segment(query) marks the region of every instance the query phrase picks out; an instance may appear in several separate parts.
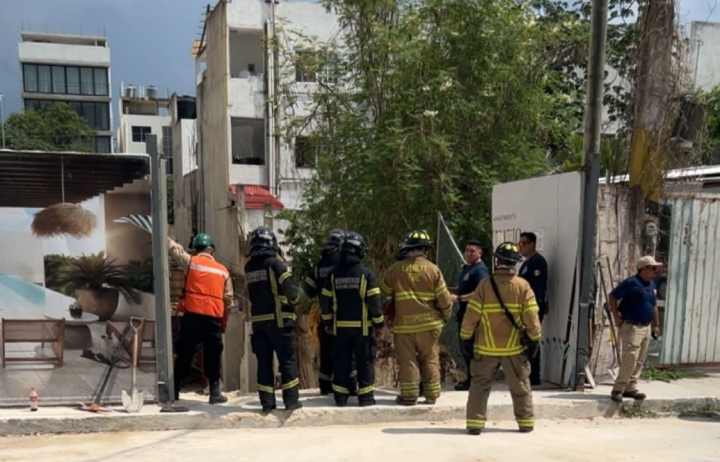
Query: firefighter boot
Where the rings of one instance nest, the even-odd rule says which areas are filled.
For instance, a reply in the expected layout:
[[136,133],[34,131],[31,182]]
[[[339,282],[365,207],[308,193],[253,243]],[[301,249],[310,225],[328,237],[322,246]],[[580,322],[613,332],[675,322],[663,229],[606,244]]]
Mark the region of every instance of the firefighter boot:
[[361,407],[372,406],[376,404],[376,403],[373,392],[369,392],[358,396],[358,400],[360,408]]
[[409,398],[400,396],[396,396],[396,403],[400,405],[408,406],[412,406],[416,405],[417,401],[417,398]]
[[328,395],[333,393],[332,384],[332,380],[327,380],[321,379],[319,380],[320,394],[323,395]]
[[335,392],[334,395],[335,403],[337,407],[345,407],[347,404],[348,399],[348,395],[347,394]]
[[220,383],[221,382],[217,381],[210,384],[210,391],[209,404],[218,404],[227,402],[229,400],[220,392]]
[[642,400],[646,399],[646,394],[640,392],[636,390],[629,390],[631,391],[627,391],[623,392],[622,396],[625,397],[632,398],[636,400]]
[[288,411],[291,411],[302,408],[303,406],[299,401],[299,390],[297,386],[290,389],[283,390],[283,401],[285,405],[285,409]]

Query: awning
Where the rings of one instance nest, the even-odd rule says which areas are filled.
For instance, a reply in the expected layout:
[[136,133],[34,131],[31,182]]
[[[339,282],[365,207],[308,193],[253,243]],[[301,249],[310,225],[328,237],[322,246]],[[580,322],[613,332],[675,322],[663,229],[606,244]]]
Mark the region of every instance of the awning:
[[46,207],[57,202],[67,202],[78,203],[148,175],[149,171],[149,156],[145,154],[104,154],[65,152],[0,150],[0,207]]
[[249,210],[256,209],[262,209],[269,208],[277,210],[285,209],[283,203],[267,189],[265,187],[257,185],[243,185],[238,184],[229,186],[231,193],[236,196],[242,191],[244,198],[244,208]]

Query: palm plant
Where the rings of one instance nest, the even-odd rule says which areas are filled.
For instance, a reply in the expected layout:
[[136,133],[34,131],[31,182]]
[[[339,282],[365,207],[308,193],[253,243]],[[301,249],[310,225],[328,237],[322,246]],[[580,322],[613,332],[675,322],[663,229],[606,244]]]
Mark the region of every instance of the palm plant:
[[116,289],[120,292],[129,300],[139,303],[140,299],[139,295],[132,284],[125,269],[120,265],[116,264],[115,260],[106,256],[103,251],[96,254],[84,255],[73,260],[60,278],[63,282],[67,282],[74,290],[83,289],[100,290],[107,287]]

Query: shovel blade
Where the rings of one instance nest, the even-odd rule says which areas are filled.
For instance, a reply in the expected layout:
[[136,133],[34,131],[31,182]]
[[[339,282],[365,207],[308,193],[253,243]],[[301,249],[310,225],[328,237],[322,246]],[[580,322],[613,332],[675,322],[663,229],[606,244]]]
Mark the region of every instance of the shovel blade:
[[125,390],[122,391],[121,396],[123,407],[126,412],[133,413],[139,412],[142,408],[144,403],[144,396],[143,392],[134,389],[132,392],[132,395],[128,394]]

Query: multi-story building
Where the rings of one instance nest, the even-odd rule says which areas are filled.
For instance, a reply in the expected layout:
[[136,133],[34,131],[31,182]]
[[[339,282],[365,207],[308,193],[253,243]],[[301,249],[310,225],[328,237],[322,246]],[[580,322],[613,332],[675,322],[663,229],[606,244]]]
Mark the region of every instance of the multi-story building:
[[112,152],[112,138],[111,91],[110,70],[111,64],[110,49],[106,38],[87,36],[22,32],[19,47],[19,59],[22,68],[23,84],[22,96],[26,110],[38,109],[54,102],[63,102],[69,104],[95,131],[95,151],[103,153]]
[[157,135],[158,152],[168,156],[172,156],[172,142],[170,104],[170,99],[159,97],[156,87],[152,86],[139,87],[131,84],[127,86],[122,82],[118,107],[119,116],[117,133],[118,147],[118,152],[139,153],[146,153],[146,136],[152,134]]
[[[176,177],[175,204],[185,208],[175,219],[176,237],[183,243],[188,242],[192,228],[210,233],[216,242],[216,257],[236,275],[242,275],[244,256],[242,247],[246,233],[261,224],[270,227],[280,234],[287,224],[277,216],[282,209],[300,209],[304,187],[314,173],[315,155],[306,131],[288,131],[289,123],[307,118],[309,97],[316,88],[317,73],[305,68],[296,57],[315,52],[314,44],[335,40],[339,28],[335,16],[318,3],[309,1],[280,3],[272,0],[218,0],[213,8],[207,10],[201,39],[194,44],[193,52],[196,58],[197,106],[197,170],[190,165],[183,176],[189,181],[180,189]],[[226,388],[252,389],[252,358],[245,354],[249,349],[246,327],[239,318],[231,314],[223,367]],[[285,96],[292,93],[292,111]],[[175,152],[176,165],[181,153]]]
[[690,25],[688,62],[691,73],[691,82],[694,88],[702,90],[707,92],[712,90],[720,84],[720,23],[712,22],[693,21]]

